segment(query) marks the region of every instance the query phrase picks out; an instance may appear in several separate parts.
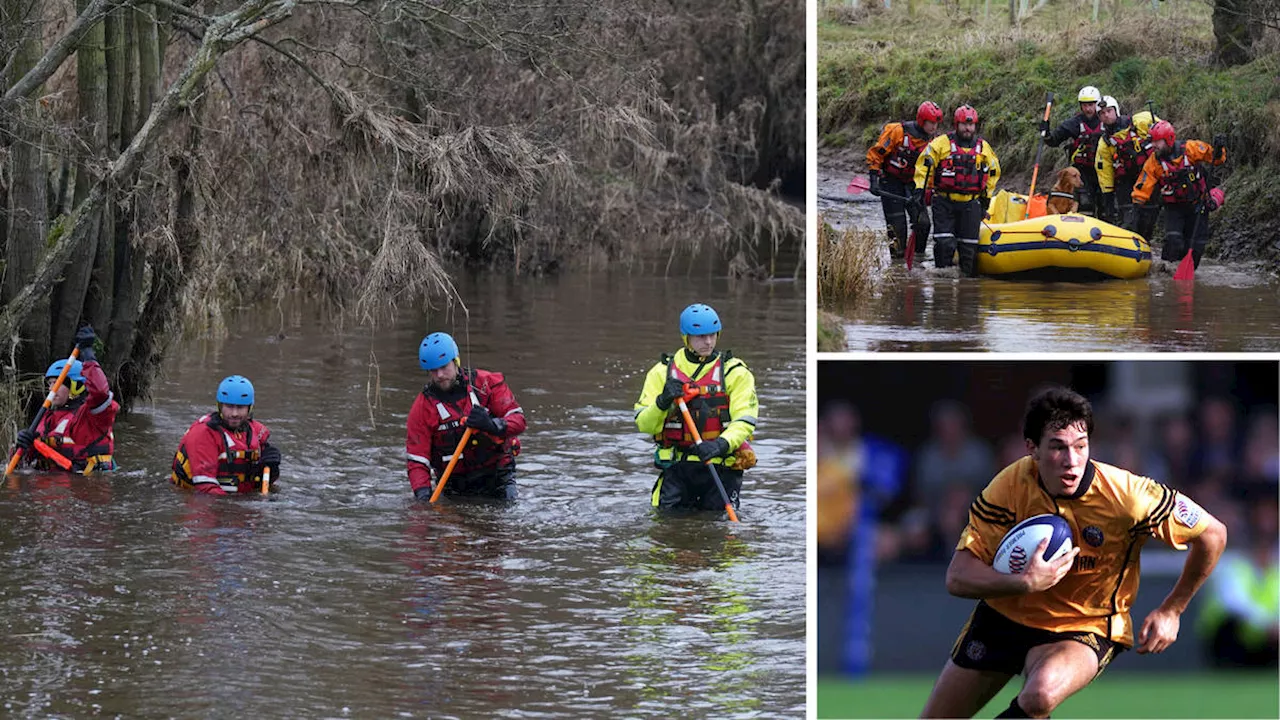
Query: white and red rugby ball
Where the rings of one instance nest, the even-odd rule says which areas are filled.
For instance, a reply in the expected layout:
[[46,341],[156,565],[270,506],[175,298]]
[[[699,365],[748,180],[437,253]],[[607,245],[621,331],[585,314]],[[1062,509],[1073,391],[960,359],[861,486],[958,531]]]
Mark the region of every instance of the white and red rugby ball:
[[1040,514],[1024,520],[1013,527],[1003,538],[996,552],[992,567],[1003,574],[1021,574],[1029,566],[1031,557],[1042,540],[1049,538],[1049,543],[1043,555],[1044,561],[1053,561],[1070,552],[1073,546],[1073,533],[1067,521],[1058,515],[1048,514]]

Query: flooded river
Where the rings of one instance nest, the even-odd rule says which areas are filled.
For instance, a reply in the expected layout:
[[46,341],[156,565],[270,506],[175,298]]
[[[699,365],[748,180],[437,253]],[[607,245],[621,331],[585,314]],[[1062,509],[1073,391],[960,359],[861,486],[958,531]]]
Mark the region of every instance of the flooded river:
[[[991,352],[1280,351],[1280,282],[1259,267],[1239,264],[1224,265],[1210,257],[1196,270],[1194,283],[1173,282],[1171,268],[1156,260],[1148,278],[1129,281],[1114,280],[1087,284],[1018,282],[988,278],[959,278],[955,269],[936,270],[933,266],[931,240],[923,263],[908,274],[901,260],[894,262],[871,300],[856,307],[826,307],[844,319],[846,340],[850,351],[987,351]],[[884,229],[880,201],[866,193],[854,196],[845,192],[851,172],[819,168],[819,210],[836,228],[866,227]]]
[[[393,326],[337,328],[314,308],[268,309],[232,319],[232,338],[175,347],[152,400],[116,424],[119,472],[111,477],[14,476],[0,492],[0,686],[7,716],[242,717],[803,717],[805,705],[805,309],[803,284],[738,285],[704,274],[666,278],[620,272],[533,280],[489,276],[459,280],[471,316],[405,312]],[[651,443],[633,431],[632,408],[648,366],[679,345],[677,314],[695,299],[717,307],[726,328],[721,344],[745,359],[756,375],[760,398],[759,465],[747,474],[738,526],[712,518],[657,519],[650,513]],[[454,332],[466,364],[503,372],[530,421],[519,463],[520,499],[510,506],[444,501],[434,507],[413,502],[403,462],[405,418],[425,379],[417,368],[416,345],[428,329]],[[246,374],[257,386],[256,418],[267,424],[284,455],[279,496],[241,500],[198,497],[172,490],[166,480],[173,450],[189,423],[212,407],[216,383],[232,372]]]

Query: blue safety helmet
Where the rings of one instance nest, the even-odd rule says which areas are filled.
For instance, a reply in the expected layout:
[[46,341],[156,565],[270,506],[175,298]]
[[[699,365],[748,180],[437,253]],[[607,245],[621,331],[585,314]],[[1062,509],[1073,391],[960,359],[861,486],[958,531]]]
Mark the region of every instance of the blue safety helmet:
[[[78,360],[74,360],[67,374],[67,379],[76,382],[83,383],[85,379],[82,374],[83,364]],[[59,376],[67,362],[65,358],[51,364],[45,374],[45,378],[55,378]]]
[[[66,384],[70,398],[78,397],[85,391],[85,379],[82,373],[83,365],[80,360],[73,360],[66,377]],[[44,375],[46,379],[59,377],[67,362],[66,358],[52,363]]]
[[427,335],[423,340],[419,349],[419,357],[420,367],[424,370],[430,371],[443,367],[455,359],[459,357],[459,349],[457,344],[449,334],[441,332],[437,332]]
[[686,336],[716,334],[720,332],[722,328],[717,312],[709,306],[704,304],[693,304],[684,309],[680,317],[680,324],[681,334]]
[[255,397],[253,384],[246,378],[239,375],[233,375],[222,380],[218,387],[217,394],[217,402],[221,404],[253,406]]

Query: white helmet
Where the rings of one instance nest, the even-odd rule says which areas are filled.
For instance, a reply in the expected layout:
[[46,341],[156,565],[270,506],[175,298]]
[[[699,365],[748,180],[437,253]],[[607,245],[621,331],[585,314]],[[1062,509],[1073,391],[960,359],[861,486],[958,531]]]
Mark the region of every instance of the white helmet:
[[1086,86],[1080,89],[1078,100],[1079,103],[1099,102],[1103,98],[1100,92],[1095,86]]
[[1102,109],[1113,108],[1116,112],[1117,116],[1120,115],[1120,107],[1117,100],[1113,97],[1108,95],[1102,98]]

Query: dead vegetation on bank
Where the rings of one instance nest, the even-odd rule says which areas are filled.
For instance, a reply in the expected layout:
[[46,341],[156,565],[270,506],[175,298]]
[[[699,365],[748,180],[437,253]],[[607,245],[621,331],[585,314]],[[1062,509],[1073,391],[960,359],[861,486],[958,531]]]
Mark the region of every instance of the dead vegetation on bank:
[[[780,200],[780,184],[804,184],[804,6],[781,0],[750,3],[721,1],[678,7],[642,0],[534,5],[498,0],[396,1],[372,7],[330,1],[251,0],[238,7],[209,1],[153,13],[106,3],[101,29],[27,95],[6,96],[0,108],[0,150],[6,307],[25,291],[36,305],[7,315],[6,333],[19,352],[6,377],[37,371],[64,351],[75,318],[92,321],[107,344],[102,357],[123,400],[144,396],[171,340],[181,333],[220,333],[230,310],[297,293],[367,321],[383,318],[398,306],[458,302],[447,268],[466,265],[538,274],[591,263],[627,264],[650,252],[712,248],[756,276],[769,266],[760,251],[803,242],[803,211]],[[38,70],[65,26],[41,23],[70,6],[47,0],[28,14],[3,16],[6,87]],[[145,136],[135,167],[113,174],[125,147]]]
[[840,231],[832,228],[820,214],[818,221],[818,304],[820,308],[838,305],[845,307],[855,306],[870,296],[884,279],[889,260],[883,232],[864,228],[857,228]]

